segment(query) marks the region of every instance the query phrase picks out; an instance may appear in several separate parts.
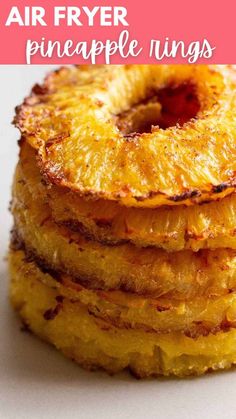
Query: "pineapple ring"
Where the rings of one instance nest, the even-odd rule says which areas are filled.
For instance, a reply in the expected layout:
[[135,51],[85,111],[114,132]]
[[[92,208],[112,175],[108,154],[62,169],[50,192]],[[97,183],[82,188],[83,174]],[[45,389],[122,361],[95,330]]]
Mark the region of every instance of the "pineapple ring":
[[35,157],[36,152],[25,142],[21,142],[20,159],[20,166],[21,176],[27,184],[32,194],[39,197],[42,201],[47,201],[52,211],[51,217],[59,225],[64,225],[72,231],[81,233],[85,236],[103,244],[120,244],[130,242],[141,247],[153,246],[162,248],[168,251],[180,251],[186,249],[192,250],[226,248],[236,249],[236,232],[235,228],[236,210],[236,193],[232,194],[216,203],[214,202],[192,206],[165,207],[156,209],[140,208],[128,208],[111,201],[97,200],[98,201],[85,200],[66,188],[61,188],[55,185],[45,186],[42,181]]
[[128,367],[134,373],[140,377],[154,375],[175,375],[182,376],[192,374],[202,374],[207,371],[227,368],[236,363],[236,334],[235,325],[228,328],[223,325],[212,333],[195,337],[187,336],[181,332],[157,333],[153,331],[138,328],[134,323],[131,328],[124,327],[116,327],[108,320],[101,319],[94,314],[88,305],[76,300],[68,298],[68,290],[65,296],[60,294],[62,287],[49,275],[44,273],[33,263],[26,263],[22,252],[17,251],[9,253],[9,264],[11,279],[10,292],[11,302],[23,320],[27,327],[40,337],[53,344],[67,356],[73,359],[85,368],[93,369],[100,366],[110,373],[114,373]]
[[189,250],[173,253],[169,253],[157,248],[139,248],[131,244],[125,244],[117,246],[107,246],[84,238],[81,234],[72,232],[64,227],[60,227],[52,221],[50,208],[47,203],[40,199],[37,190],[29,190],[28,183],[21,177],[21,166],[18,165],[13,186],[13,199],[12,208],[17,236],[15,240],[18,248],[25,247],[29,256],[39,260],[42,265],[63,273],[69,273],[81,284],[92,289],[97,288],[103,290],[123,290],[145,296],[172,298],[179,300],[183,299],[187,300],[202,296],[209,298],[226,295],[236,288],[236,251],[229,249],[219,249],[212,251],[207,249],[195,253]]
[[[41,86],[36,86],[30,95],[18,109],[15,121],[22,134],[38,152],[38,159],[43,173],[49,183],[66,186],[82,195],[95,199],[100,198],[117,201],[126,206],[153,207],[164,205],[188,204],[221,198],[233,192],[236,185],[236,149],[235,145],[236,127],[235,113],[236,107],[235,69],[229,66],[210,66],[136,65],[126,66],[92,66],[64,68],[50,75]],[[183,85],[194,86],[195,98],[191,95],[185,99],[191,104],[197,100],[199,107],[196,117],[180,126],[177,124],[166,129],[158,128],[159,121],[165,120],[165,106],[169,99],[165,96],[163,104],[160,98],[164,88],[170,88],[174,91]],[[132,132],[132,125],[137,129],[136,119],[144,113],[149,119],[150,125],[154,125],[153,111],[157,114],[156,126],[151,127],[151,132],[138,133]],[[156,103],[149,100],[146,109],[145,102],[152,95],[157,96]],[[128,119],[123,114],[131,109]],[[173,123],[181,120],[181,112]],[[171,117],[176,105],[172,103]],[[123,131],[119,127],[119,119],[122,123]],[[142,130],[145,121],[141,120]]]
[[209,298],[197,297],[189,301],[177,301],[164,298],[149,298],[121,291],[110,290],[105,292],[97,289],[88,289],[80,284],[74,282],[73,278],[69,275],[64,275],[46,268],[43,268],[33,259],[28,260],[26,251],[10,249],[9,258],[19,260],[21,274],[27,278],[27,272],[35,272],[35,276],[42,282],[50,288],[56,289],[62,301],[65,297],[74,303],[80,303],[88,307],[91,314],[98,319],[104,320],[119,328],[133,328],[142,329],[149,332],[154,331],[159,333],[174,332],[183,332],[185,335],[195,337],[212,333],[216,333],[220,330],[228,330],[232,327],[236,327],[236,292],[231,293],[215,298]]

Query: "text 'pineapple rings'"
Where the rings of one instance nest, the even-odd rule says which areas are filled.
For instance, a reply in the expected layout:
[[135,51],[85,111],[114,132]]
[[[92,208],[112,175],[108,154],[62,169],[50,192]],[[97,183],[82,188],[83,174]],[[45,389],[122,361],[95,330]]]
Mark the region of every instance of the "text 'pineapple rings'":
[[47,186],[42,180],[36,161],[35,151],[25,142],[21,140],[20,163],[21,177],[26,182],[31,194],[47,202],[51,209],[51,218],[59,225],[65,226],[72,232],[78,232],[89,238],[104,244],[113,244],[131,242],[139,246],[154,246],[162,248],[168,251],[179,251],[185,249],[196,251],[200,249],[207,249],[227,248],[236,249],[236,231],[235,227],[236,211],[236,194],[234,193],[218,202],[212,202],[199,205],[171,207],[164,207],[157,209],[124,207],[116,202],[100,200],[95,201],[87,200],[77,196],[73,191],[53,185]]
[[171,66],[132,65],[130,66],[91,66],[64,68],[50,75],[41,86],[36,86],[31,95],[18,109],[15,121],[22,134],[37,151],[42,171],[50,183],[67,186],[82,195],[96,199],[100,198],[117,201],[127,206],[154,207],[161,205],[188,204],[221,198],[233,192],[236,185],[236,122],[235,117],[236,105],[235,70],[229,66]]

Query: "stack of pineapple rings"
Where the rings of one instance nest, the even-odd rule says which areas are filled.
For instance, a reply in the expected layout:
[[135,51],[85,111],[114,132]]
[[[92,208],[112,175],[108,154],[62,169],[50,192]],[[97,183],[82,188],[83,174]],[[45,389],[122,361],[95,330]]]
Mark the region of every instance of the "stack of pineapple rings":
[[228,368],[236,362],[236,193],[236,85],[235,69],[229,66],[130,65],[126,66],[88,66],[63,68],[49,75],[42,86],[35,86],[31,94],[17,110],[15,121],[21,132],[20,155],[14,178],[12,208],[14,219],[9,257],[11,277],[11,301],[23,320],[32,331],[87,368],[102,368],[112,373],[128,368],[137,376],[201,374],[209,370]]

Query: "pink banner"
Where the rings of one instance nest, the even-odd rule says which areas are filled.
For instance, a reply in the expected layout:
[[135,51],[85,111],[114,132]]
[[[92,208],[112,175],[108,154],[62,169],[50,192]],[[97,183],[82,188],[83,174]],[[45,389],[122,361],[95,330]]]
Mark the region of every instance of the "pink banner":
[[132,0],[88,1],[82,3],[74,0],[53,0],[41,2],[34,0],[8,0],[1,3],[0,18],[0,64],[66,64],[75,63],[79,64],[100,63],[114,64],[123,63],[226,63],[231,64],[236,62],[236,49],[234,45],[236,34],[235,18],[236,14],[236,3],[232,0],[227,0],[220,2],[213,0],[199,0],[194,2],[190,0],[166,1],[148,0],[141,2]]

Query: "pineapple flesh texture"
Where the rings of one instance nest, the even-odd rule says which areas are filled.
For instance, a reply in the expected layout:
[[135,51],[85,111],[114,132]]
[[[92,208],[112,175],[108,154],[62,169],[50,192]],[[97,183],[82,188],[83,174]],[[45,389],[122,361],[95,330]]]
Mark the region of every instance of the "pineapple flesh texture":
[[[236,104],[235,69],[228,66],[190,66],[135,65],[131,66],[95,66],[67,68],[52,74],[46,79],[43,86],[34,89],[31,96],[18,108],[15,122],[24,138],[36,149],[42,172],[49,182],[67,187],[93,199],[100,198],[118,202],[126,206],[145,207],[155,207],[163,205],[190,204],[218,199],[232,193],[235,187],[236,155],[235,141],[236,131],[235,110]],[[195,96],[199,104],[199,108],[195,116],[181,126],[176,119],[169,128],[165,120],[165,107],[168,101],[160,99],[156,107],[157,117],[156,126],[151,118],[150,132],[126,133],[119,129],[118,117],[144,101],[152,95],[158,95],[165,87],[172,88],[185,85],[194,86]],[[160,128],[159,123],[166,129]]]

